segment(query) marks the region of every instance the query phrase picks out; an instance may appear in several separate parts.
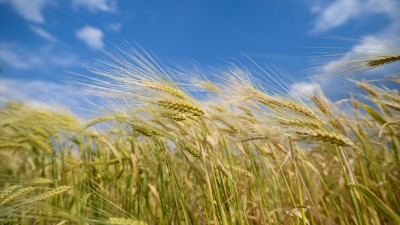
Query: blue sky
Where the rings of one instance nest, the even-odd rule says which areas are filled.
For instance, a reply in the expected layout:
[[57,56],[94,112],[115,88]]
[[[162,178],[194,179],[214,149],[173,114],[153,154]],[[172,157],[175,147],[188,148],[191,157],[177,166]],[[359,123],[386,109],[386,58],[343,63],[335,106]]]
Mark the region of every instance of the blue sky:
[[[183,0],[177,1],[129,0],[0,0],[0,65],[2,69],[0,76],[0,100],[12,99],[42,106],[48,105],[52,102],[62,102],[73,107],[81,101],[65,91],[77,92],[81,91],[62,83],[69,71],[85,73],[82,65],[91,63],[94,59],[103,57],[103,50],[115,50],[114,45],[120,45],[125,41],[138,44],[146,50],[153,52],[163,62],[168,65],[178,64],[183,65],[194,62],[205,68],[223,66],[231,59],[240,60],[248,56],[257,62],[278,65],[288,71],[292,76],[300,79],[312,75],[306,68],[318,66],[328,69],[338,59],[317,63],[306,57],[317,51],[312,47],[343,46],[341,58],[345,58],[354,53],[364,53],[370,51],[371,47],[367,40],[374,39],[388,43],[400,45],[400,2],[396,0],[257,0],[250,1],[241,0]],[[356,38],[361,42],[345,42],[333,39],[315,38],[319,34]],[[309,82],[301,81],[293,85],[294,90],[313,89]],[[335,82],[324,80],[322,85]]]

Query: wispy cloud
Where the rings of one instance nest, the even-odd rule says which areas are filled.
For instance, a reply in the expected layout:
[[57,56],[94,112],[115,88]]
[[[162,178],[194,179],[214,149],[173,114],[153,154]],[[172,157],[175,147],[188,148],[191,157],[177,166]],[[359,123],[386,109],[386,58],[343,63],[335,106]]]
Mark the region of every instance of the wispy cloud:
[[18,14],[27,20],[32,22],[39,23],[44,23],[45,21],[44,17],[42,12],[44,7],[52,2],[51,0],[7,0],[3,2],[7,2],[11,4]]
[[12,67],[16,69],[24,70],[53,67],[61,66],[62,67],[68,67],[72,66],[77,65],[79,61],[77,56],[71,53],[54,49],[51,45],[47,45],[39,47],[27,47],[23,45],[16,43],[0,43],[0,60]]
[[52,64],[62,67],[68,67],[75,66],[79,64],[79,60],[77,56],[73,54],[65,52],[64,53],[60,53],[51,55],[48,59]]
[[121,30],[122,26],[122,24],[120,23],[110,23],[109,25],[108,23],[108,28],[113,31],[117,31],[117,32]]
[[31,54],[23,50],[18,44],[10,43],[3,43],[1,44],[0,45],[0,60],[4,61],[5,62],[14,68],[23,70],[30,69],[36,65],[42,64],[42,60],[40,58],[33,54]]
[[100,29],[90,26],[86,26],[76,31],[76,36],[88,45],[90,48],[95,49],[103,49],[104,45],[103,40],[104,35],[102,31]]
[[[323,73],[336,73],[339,71],[344,71],[350,67],[356,69],[365,69],[366,65],[363,66],[362,62],[358,63],[356,62],[363,59],[367,59],[384,55],[397,54],[400,50],[400,41],[398,38],[400,35],[400,23],[394,23],[381,31],[374,34],[367,35],[361,38],[361,40],[348,51],[344,53],[341,57],[330,61],[321,67]],[[376,74],[390,74],[392,67],[390,66],[384,66],[386,67],[377,68],[370,71]]]
[[[11,4],[15,11],[22,17],[28,21],[41,24],[46,22],[43,12],[44,8],[49,5],[53,5],[57,4],[56,1],[50,0],[0,0],[0,4],[4,4],[8,3]],[[87,9],[92,12],[100,11],[103,12],[108,12],[112,13],[117,11],[117,0],[71,0],[73,8],[78,8],[82,7]]]
[[9,101],[16,101],[24,103],[31,106],[55,110],[66,109],[70,110],[78,114],[82,114],[79,110],[85,103],[85,99],[83,99],[81,94],[77,96],[77,93],[82,93],[83,91],[80,87],[40,80],[12,79],[0,78],[0,104]]
[[316,3],[311,7],[311,11],[317,14],[314,25],[311,31],[313,33],[327,32],[337,27],[339,27],[345,24],[352,19],[359,19],[367,15],[374,14],[382,14],[386,16],[393,21],[400,20],[400,4],[398,0],[336,0],[329,4],[325,5],[321,2]]
[[314,26],[311,32],[316,33],[327,32],[351,22],[358,23],[364,22],[364,18],[373,14],[380,14],[385,16],[389,20],[388,24],[372,34],[365,35],[358,39],[350,49],[339,55],[338,52],[332,52],[335,58],[328,57],[326,61],[320,66],[319,74],[330,75],[317,78],[314,78],[314,82],[317,82],[328,96],[332,98],[338,97],[337,92],[347,92],[351,89],[357,90],[355,86],[344,79],[350,77],[358,80],[363,78],[370,79],[391,75],[395,72],[396,65],[388,65],[370,70],[360,72],[368,67],[359,60],[383,55],[397,53],[400,49],[400,41],[398,37],[400,36],[400,2],[397,0],[336,0],[334,1],[314,0],[310,10],[317,14]]
[[45,39],[51,42],[57,43],[61,42],[58,39],[51,34],[45,30],[39,27],[35,26],[31,25],[33,26],[30,26],[31,30],[35,32],[36,34]]
[[340,97],[338,96],[344,97],[343,92],[347,93],[351,90],[357,92],[358,88],[347,80],[348,78],[356,80],[368,79],[368,80],[392,76],[398,73],[399,64],[397,63],[389,64],[384,66],[367,70],[368,68],[366,64],[361,62],[360,60],[376,57],[389,54],[397,54],[400,49],[400,41],[398,38],[400,35],[400,23],[398,24],[393,24],[382,31],[362,37],[360,41],[349,50],[341,55],[341,56],[322,65],[318,73],[326,76],[321,76],[315,77],[313,81],[318,83],[327,96],[333,99]]
[[111,12],[115,12],[117,9],[117,5],[115,0],[72,0],[72,3],[74,7],[84,7],[93,12],[96,11]]
[[290,90],[297,96],[301,97],[305,97],[313,95],[315,95],[318,89],[318,85],[316,83],[301,81],[303,82],[298,82],[294,83],[290,86]]

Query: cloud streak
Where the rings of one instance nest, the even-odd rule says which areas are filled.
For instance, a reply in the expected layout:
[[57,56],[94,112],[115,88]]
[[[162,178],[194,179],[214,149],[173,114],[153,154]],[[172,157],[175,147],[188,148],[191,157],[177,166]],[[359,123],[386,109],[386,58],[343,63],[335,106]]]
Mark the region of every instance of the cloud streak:
[[39,36],[51,42],[55,43],[59,43],[60,41],[48,32],[43,29],[39,27],[35,26],[31,25],[33,26],[30,26],[31,30],[33,31]]
[[66,110],[70,111],[79,116],[85,116],[89,115],[88,111],[83,110],[86,103],[87,105],[87,100],[82,95],[83,91],[81,87],[40,80],[16,79],[12,79],[0,78],[0,104],[3,104],[9,101],[14,101],[21,102],[28,105],[39,108],[55,110],[55,111]]
[[[35,23],[42,24],[46,22],[45,18],[43,14],[43,10],[49,5],[56,4],[56,1],[50,0],[0,0],[0,4],[9,3],[20,16],[29,21]],[[71,3],[74,8],[85,8],[92,12],[100,11],[103,12],[113,13],[117,11],[117,4],[116,0],[71,0]]]
[[19,45],[12,43],[3,43],[1,44],[0,45],[0,59],[8,64],[13,68],[23,70],[30,69],[36,65],[42,64],[42,60],[40,58],[25,52]]
[[382,14],[386,16],[393,21],[398,21],[400,18],[399,10],[400,12],[400,3],[396,0],[337,0],[326,6],[319,6],[316,4],[312,7],[311,11],[317,12],[317,18],[315,19],[314,26],[311,31],[311,33],[316,33],[327,32],[333,29],[341,26],[345,24],[351,20],[359,19],[367,15],[374,14]]
[[44,7],[50,4],[52,2],[49,0],[7,0],[9,1],[4,1],[10,3],[16,12],[25,19],[32,22],[39,23],[44,23],[45,21],[42,11]]
[[80,7],[84,7],[93,12],[95,11],[112,12],[116,12],[117,8],[116,1],[112,0],[72,0],[72,5],[77,8]]
[[48,45],[36,48],[37,47],[26,47],[17,43],[0,43],[0,60],[15,69],[22,70],[28,70],[33,69],[37,70],[40,68],[59,67],[57,66],[66,67],[70,67],[78,64],[79,61],[77,56],[71,53],[58,50],[59,49],[55,50],[51,45]]

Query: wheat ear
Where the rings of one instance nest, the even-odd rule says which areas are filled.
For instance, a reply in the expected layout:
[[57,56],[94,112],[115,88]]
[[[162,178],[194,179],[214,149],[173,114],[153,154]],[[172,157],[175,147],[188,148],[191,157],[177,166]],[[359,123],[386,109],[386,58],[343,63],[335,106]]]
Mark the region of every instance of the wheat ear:
[[30,200],[34,202],[37,201],[42,201],[50,198],[56,195],[60,194],[69,190],[73,187],[70,186],[60,186],[53,189],[41,194],[36,196],[31,199]]
[[204,110],[196,106],[186,102],[171,100],[165,99],[167,100],[159,100],[158,103],[161,106],[170,109],[180,112],[190,113],[196,116],[200,116],[205,114]]
[[162,112],[164,113],[159,114],[163,117],[170,120],[177,121],[183,121],[187,119],[188,119],[186,115],[183,113],[178,113]]
[[110,223],[114,225],[148,225],[145,222],[134,219],[126,218],[114,217],[110,217],[109,220]]
[[179,90],[166,85],[157,84],[148,82],[144,82],[144,84],[143,85],[148,88],[159,91],[169,94],[178,98],[183,99],[187,98],[186,94],[183,92]]
[[277,121],[281,124],[289,126],[298,126],[303,127],[305,126],[314,128],[318,128],[322,127],[322,125],[320,121],[307,120],[299,119],[289,119],[277,118]]
[[308,108],[300,104],[285,100],[270,96],[257,90],[251,89],[249,89],[249,92],[254,95],[249,97],[252,98],[265,105],[269,107],[275,107],[287,109],[304,116],[314,119],[319,120],[319,118]]
[[117,119],[115,116],[102,116],[104,117],[99,117],[92,120],[87,123],[84,127],[85,129],[90,127],[99,123],[111,121],[113,121]]
[[350,146],[354,147],[355,145],[350,139],[342,135],[333,133],[328,131],[316,130],[303,129],[301,130],[296,130],[295,133],[300,136],[307,139],[325,142],[328,143],[335,144],[341,146]]
[[190,145],[186,143],[182,142],[184,143],[181,143],[182,148],[192,155],[193,156],[197,158],[201,156],[199,155],[201,155],[199,151]]
[[[249,177],[253,177],[253,176],[249,171],[236,167],[231,167],[231,171],[235,173],[236,173]],[[228,165],[227,167],[229,168]]]
[[385,106],[386,106],[394,110],[399,111],[400,111],[400,104],[393,103],[391,102],[385,102],[387,101],[383,102]]
[[22,196],[26,195],[30,193],[36,189],[35,187],[26,187],[28,188],[23,188],[11,193],[0,202],[0,206],[2,206],[11,201],[12,201],[17,198],[21,196]]
[[374,89],[374,87],[366,83],[358,82],[357,81],[357,85],[364,90],[370,95],[374,97],[377,97],[378,96],[378,92]]
[[5,148],[16,149],[20,149],[31,150],[30,146],[26,144],[10,143],[6,143],[8,144],[2,144],[0,145],[0,149]]
[[311,99],[323,113],[327,116],[331,116],[332,114],[332,113],[331,109],[330,109],[328,104],[316,96],[312,96]]
[[53,180],[45,178],[42,178],[38,177],[40,178],[35,178],[30,181],[31,184],[38,185],[46,185],[53,184],[54,182]]
[[18,185],[14,185],[9,187],[8,187],[2,190],[1,189],[0,196],[0,202],[1,202],[3,198],[4,198],[10,194],[15,190],[21,187]]
[[392,63],[398,61],[400,61],[400,54],[396,55],[390,55],[381,57],[376,59],[368,60],[366,62],[368,66],[373,67],[381,66],[387,64]]
[[52,153],[52,149],[50,145],[49,145],[39,138],[37,136],[33,135],[29,135],[28,139],[32,142],[47,153],[51,154]]
[[144,136],[149,137],[155,136],[155,135],[159,136],[163,136],[163,133],[162,133],[156,129],[148,125],[138,125],[134,124],[136,125],[132,125],[132,130],[133,130]]

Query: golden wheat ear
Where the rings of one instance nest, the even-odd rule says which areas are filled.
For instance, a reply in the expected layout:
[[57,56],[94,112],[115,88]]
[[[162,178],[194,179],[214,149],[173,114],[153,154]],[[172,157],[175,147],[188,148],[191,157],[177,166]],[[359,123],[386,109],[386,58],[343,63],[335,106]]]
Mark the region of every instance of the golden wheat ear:
[[109,219],[109,223],[115,225],[146,225],[148,224],[144,222],[139,220],[127,218],[114,217],[110,217]]
[[395,62],[400,61],[400,54],[396,54],[394,55],[388,55],[384,56],[369,60],[366,61],[366,64],[371,67],[376,67]]

